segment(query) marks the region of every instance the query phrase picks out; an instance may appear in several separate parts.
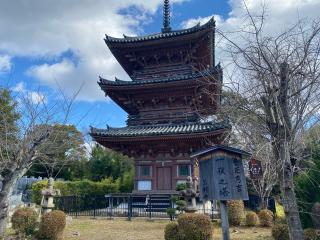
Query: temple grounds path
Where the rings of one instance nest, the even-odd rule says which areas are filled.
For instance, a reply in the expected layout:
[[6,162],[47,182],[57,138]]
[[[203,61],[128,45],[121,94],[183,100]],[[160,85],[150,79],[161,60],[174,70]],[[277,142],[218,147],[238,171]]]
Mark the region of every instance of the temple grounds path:
[[[165,225],[170,221],[156,221],[150,222],[142,219],[134,220],[130,222],[123,219],[108,220],[104,219],[98,219],[94,220],[89,218],[79,218],[77,219],[73,219],[69,221],[64,235],[65,235],[64,240],[164,240],[164,231]],[[272,240],[270,228],[248,228],[242,227],[240,228],[231,228],[231,240]],[[221,239],[221,231],[219,227],[215,226],[214,233],[214,240]]]

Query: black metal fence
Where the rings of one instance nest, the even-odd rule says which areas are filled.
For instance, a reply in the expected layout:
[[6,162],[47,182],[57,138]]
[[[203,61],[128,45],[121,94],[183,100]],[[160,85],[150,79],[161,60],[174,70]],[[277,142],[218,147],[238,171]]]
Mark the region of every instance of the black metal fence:
[[[172,200],[174,195],[158,195],[154,194],[146,195],[122,194],[109,194],[111,195],[99,196],[64,196],[55,198],[55,203],[56,209],[62,210],[67,214],[74,217],[87,216],[95,218],[96,217],[103,217],[107,218],[120,217],[124,217],[129,219],[141,217],[150,219],[155,218],[170,218],[166,211],[169,208],[174,208],[176,207]],[[198,198],[197,205],[198,213],[206,214],[210,216],[212,220],[219,218],[217,204],[214,200],[209,204],[203,204]],[[249,197],[249,201],[244,201],[245,207],[254,210],[258,210],[260,202],[259,197],[250,195]],[[270,211],[271,209],[274,213],[276,211],[274,199],[270,198],[268,202]]]
[[[95,218],[96,217],[103,217],[107,218],[120,217],[124,217],[130,219],[140,217],[152,219],[161,218],[165,219],[170,217],[166,211],[169,208],[174,208],[176,207],[172,200],[173,195],[158,195],[154,194],[148,195],[118,194],[111,194],[113,195],[97,196],[64,196],[55,198],[55,203],[56,209],[62,210],[67,214],[74,217],[87,216]],[[201,202],[197,202],[198,213],[210,215],[211,219],[216,219],[218,214],[217,207],[215,202],[211,202],[211,204],[204,204]]]

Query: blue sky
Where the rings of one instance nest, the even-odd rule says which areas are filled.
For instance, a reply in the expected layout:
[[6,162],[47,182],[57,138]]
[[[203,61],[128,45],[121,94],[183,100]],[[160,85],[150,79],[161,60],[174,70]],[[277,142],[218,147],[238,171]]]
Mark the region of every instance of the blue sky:
[[[81,91],[73,107],[71,117],[69,122],[75,124],[81,131],[86,132],[90,125],[103,128],[107,124],[114,127],[120,127],[125,125],[126,113],[109,99],[105,98],[97,83],[99,75],[113,80],[115,76],[128,81],[128,77],[113,58],[103,40],[104,34],[119,37],[123,34],[130,35],[140,35],[159,32],[162,26],[162,0],[58,0],[54,1],[46,0],[0,0],[0,85],[12,89],[15,94],[26,93],[30,95],[35,103],[43,97],[49,102],[55,102],[57,93],[60,88],[67,94],[71,95],[82,86]],[[219,29],[234,29],[240,24],[243,13],[242,0],[173,0],[171,26],[175,29],[194,25],[199,21],[204,22],[211,16],[215,14]],[[320,7],[320,0],[284,0],[280,2],[275,0],[266,0],[268,7],[270,30],[294,21],[298,13],[302,15],[319,16],[317,11]],[[261,7],[261,0],[246,0],[248,8],[254,12]]]

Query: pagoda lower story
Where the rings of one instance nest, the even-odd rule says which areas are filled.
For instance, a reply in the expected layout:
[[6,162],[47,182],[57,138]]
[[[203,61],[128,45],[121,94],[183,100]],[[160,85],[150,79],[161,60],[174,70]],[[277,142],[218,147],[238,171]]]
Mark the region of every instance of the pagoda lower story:
[[104,146],[123,153],[133,158],[135,162],[135,176],[134,193],[174,193],[176,189],[177,184],[185,182],[187,176],[198,176],[197,163],[191,162],[190,154],[209,145],[221,143],[225,136],[226,131],[230,128],[229,124],[226,122],[215,123],[211,122],[205,123],[179,124],[169,124],[146,126],[131,126],[123,128],[91,129],[91,134],[95,140]]

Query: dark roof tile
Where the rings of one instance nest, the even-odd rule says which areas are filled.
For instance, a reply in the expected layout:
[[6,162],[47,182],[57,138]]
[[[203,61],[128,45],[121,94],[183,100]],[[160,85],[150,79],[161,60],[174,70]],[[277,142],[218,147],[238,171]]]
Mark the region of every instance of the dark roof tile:
[[174,37],[182,35],[184,35],[200,31],[215,26],[215,22],[214,18],[211,18],[208,22],[203,25],[198,24],[195,26],[191,28],[181,30],[173,31],[162,33],[153,34],[145,36],[136,37],[132,37],[124,35],[124,38],[117,38],[106,35],[105,41],[107,44],[114,43],[129,43],[145,41],[166,38]]
[[170,135],[185,134],[207,133],[215,131],[232,128],[228,121],[224,121],[222,122],[210,122],[200,123],[178,124],[172,124],[152,125],[148,125],[130,126],[122,128],[114,128],[108,127],[107,129],[103,129],[91,128],[91,136],[96,137],[125,137],[148,136]]

